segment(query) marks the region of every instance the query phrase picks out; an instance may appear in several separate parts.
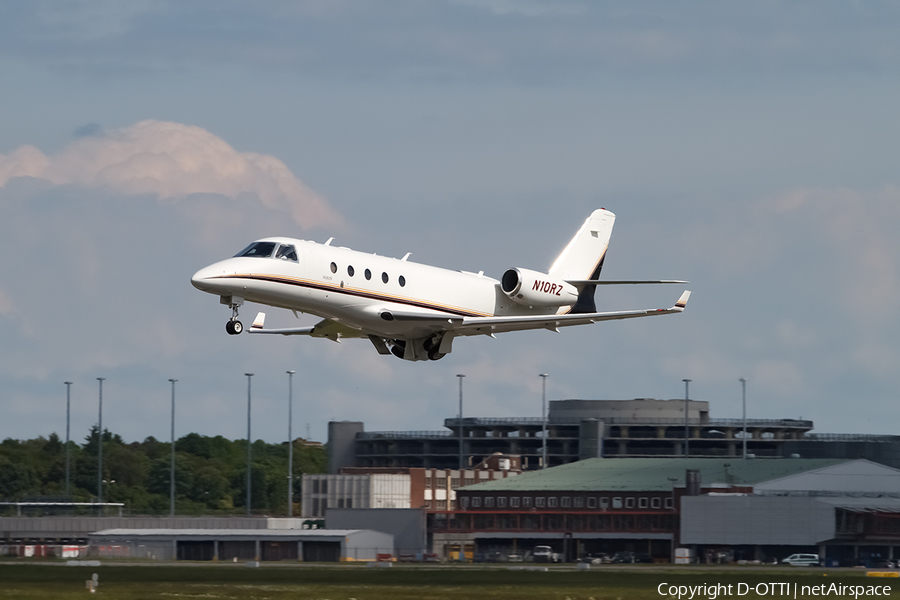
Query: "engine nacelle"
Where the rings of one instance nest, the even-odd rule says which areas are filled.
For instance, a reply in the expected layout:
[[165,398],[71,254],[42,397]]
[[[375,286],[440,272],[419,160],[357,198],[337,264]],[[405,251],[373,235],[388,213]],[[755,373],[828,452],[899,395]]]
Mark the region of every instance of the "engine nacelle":
[[579,293],[577,287],[546,274],[526,269],[516,268],[510,268],[503,275],[501,281],[501,289],[508,297],[518,304],[543,307],[570,305],[575,304]]

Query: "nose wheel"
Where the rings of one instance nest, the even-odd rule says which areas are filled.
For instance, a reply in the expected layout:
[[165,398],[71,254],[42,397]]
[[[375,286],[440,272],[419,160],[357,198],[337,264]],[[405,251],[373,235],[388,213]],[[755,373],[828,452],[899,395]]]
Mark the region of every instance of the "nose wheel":
[[231,304],[232,312],[232,317],[226,324],[226,332],[230,335],[237,335],[243,332],[243,324],[238,319],[238,304]]

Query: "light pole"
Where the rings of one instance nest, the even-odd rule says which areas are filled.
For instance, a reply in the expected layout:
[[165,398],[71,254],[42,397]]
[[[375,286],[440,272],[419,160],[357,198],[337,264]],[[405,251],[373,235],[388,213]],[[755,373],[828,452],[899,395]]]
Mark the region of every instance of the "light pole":
[[549,374],[538,374],[542,379],[542,459],[541,468],[543,469],[547,467],[547,430],[546,407],[546,379]]
[[462,471],[464,470],[463,443],[463,436],[464,432],[463,425],[463,382],[464,374],[457,374],[459,382],[459,465],[460,477],[462,477]]
[[292,377],[295,372],[294,370],[288,370],[289,380],[288,415],[288,447],[289,451],[288,472],[288,518],[293,518],[293,503],[292,499],[293,483],[293,449],[292,426]]
[[246,509],[248,517],[251,513],[251,426],[251,379],[254,374],[250,373],[245,373],[247,380],[247,401],[248,405],[247,412],[247,473],[246,484],[247,488],[246,493]]
[[683,379],[685,386],[685,423],[684,427],[685,437],[685,449],[684,453],[685,459],[689,457],[689,408],[689,387],[690,379]]
[[175,430],[175,387],[176,379],[170,379],[167,381],[171,382],[171,432],[170,436],[171,442],[170,489],[170,512],[171,516],[175,516],[175,438],[174,434]]
[[742,385],[742,458],[747,459],[747,433],[746,424],[747,426],[746,417],[746,379],[740,378],[739,380]]
[[[102,460],[103,438],[102,419],[103,381],[106,379],[102,377],[97,377],[99,384],[99,407],[98,430],[98,502],[102,505],[103,499],[102,482]],[[102,506],[100,509],[102,515]]]
[[65,486],[65,494],[68,500],[70,493],[70,429],[70,389],[72,382],[67,380],[65,383],[67,389],[66,394],[66,463]]

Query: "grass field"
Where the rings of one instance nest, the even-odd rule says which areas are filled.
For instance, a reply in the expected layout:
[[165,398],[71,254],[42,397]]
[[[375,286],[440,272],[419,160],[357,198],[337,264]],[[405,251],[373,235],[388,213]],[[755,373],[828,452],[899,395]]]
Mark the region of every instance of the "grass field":
[[[694,598],[794,598],[794,583],[798,598],[818,597],[810,592],[802,594],[803,586],[837,585],[864,586],[891,586],[891,597],[900,597],[900,578],[867,578],[859,571],[785,568],[751,569],[712,567],[640,567],[619,569],[603,566],[580,572],[570,569],[552,569],[548,572],[496,568],[399,566],[391,569],[367,569],[356,564],[338,567],[286,565],[247,568],[241,565],[106,565],[99,567],[72,567],[48,564],[0,563],[0,598],[33,599],[59,599],[97,597],[131,600],[164,598],[365,600],[496,599],[613,600],[668,599],[668,586],[731,585],[731,593],[713,593],[709,590],[695,590]],[[97,594],[89,594],[84,585],[97,572],[100,584]],[[756,584],[788,584],[761,590],[759,595],[753,589]],[[748,584],[750,592],[738,595],[738,583]],[[852,592],[825,596],[832,598],[854,598]],[[865,594],[858,598],[886,597]],[[663,595],[657,588],[666,582]]]

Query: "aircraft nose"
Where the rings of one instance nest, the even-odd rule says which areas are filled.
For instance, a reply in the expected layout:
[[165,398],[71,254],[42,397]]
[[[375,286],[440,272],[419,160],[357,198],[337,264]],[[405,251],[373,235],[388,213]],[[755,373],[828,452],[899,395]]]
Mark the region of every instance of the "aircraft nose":
[[191,282],[194,287],[202,291],[212,292],[214,287],[213,282],[216,275],[220,275],[222,273],[222,269],[216,269],[214,265],[203,268],[197,271],[191,278]]

